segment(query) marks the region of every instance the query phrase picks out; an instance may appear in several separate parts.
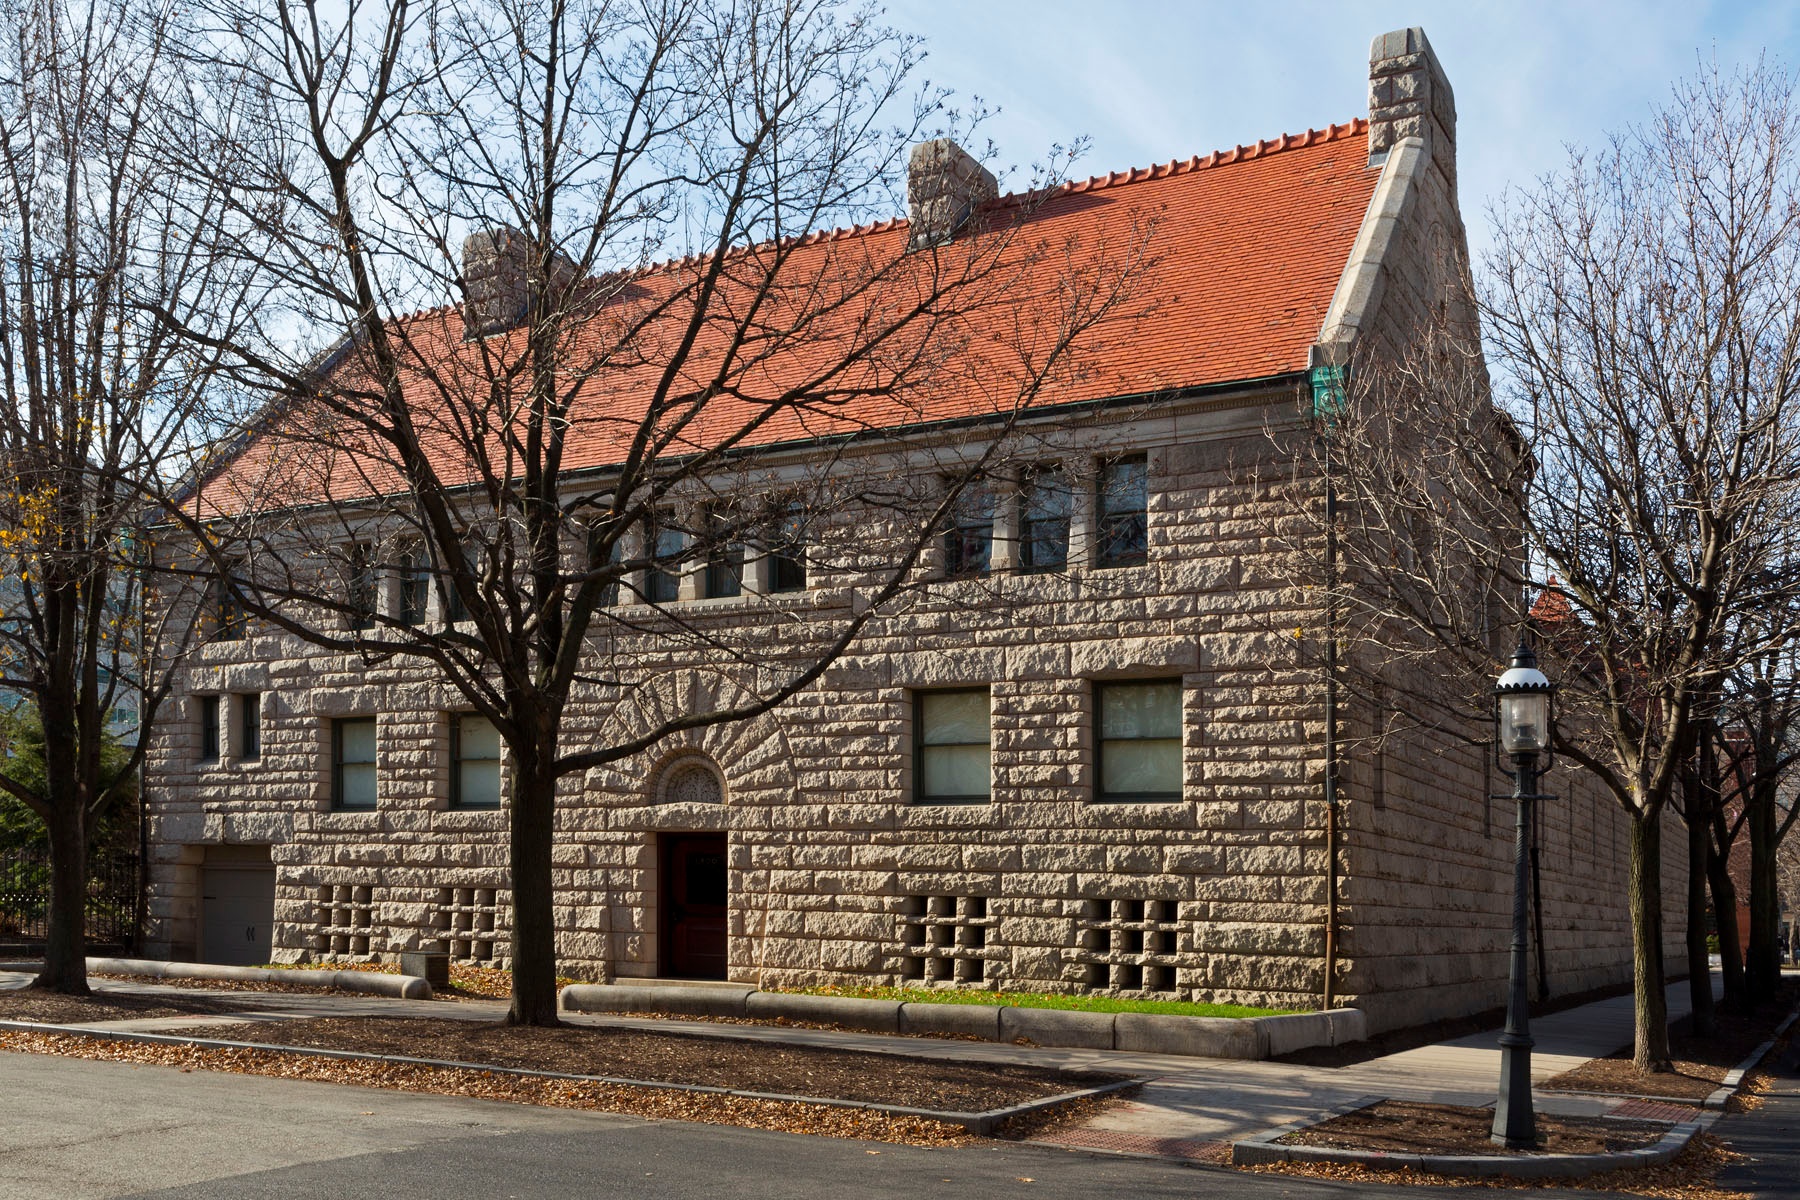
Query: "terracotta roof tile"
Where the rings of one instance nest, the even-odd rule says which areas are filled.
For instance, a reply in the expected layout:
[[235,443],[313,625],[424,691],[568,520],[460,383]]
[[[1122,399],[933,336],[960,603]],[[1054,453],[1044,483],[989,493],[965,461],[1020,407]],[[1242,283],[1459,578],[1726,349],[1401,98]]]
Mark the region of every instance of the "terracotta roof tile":
[[[883,394],[882,381],[915,347],[902,343],[826,380],[831,400],[768,414],[754,441],[767,444],[868,428],[948,420],[1007,410],[1016,402],[1018,369],[1009,344],[1054,336],[1064,247],[1126,246],[1150,222],[1149,261],[1128,311],[1082,335],[1071,368],[1052,378],[1030,402],[1045,406],[1251,380],[1303,370],[1379,175],[1367,166],[1367,122],[1360,120],[1064,184],[1044,194],[1005,196],[984,209],[990,226],[1021,222],[1008,254],[1041,254],[1014,280],[1007,299],[956,316],[960,352],[940,363],[928,382],[898,395]],[[607,341],[640,307],[670,300],[692,277],[697,261],[686,258],[600,281],[612,296],[588,321],[577,344],[611,354],[597,387],[573,411],[566,468],[600,467],[619,460],[668,355],[665,328],[652,324],[623,347]],[[798,292],[841,294],[849,282],[881,271],[885,282],[844,310],[862,321],[905,303],[918,281],[906,254],[908,223],[899,219],[814,234],[785,244],[780,279]],[[481,403],[476,343],[463,342],[459,309],[449,305],[395,320],[393,327],[435,378],[408,385],[434,453],[448,465],[459,455],[453,428],[460,371],[472,406]],[[818,321],[812,342],[790,340],[731,378],[732,390],[710,397],[674,449],[714,443],[763,413],[756,400],[822,370],[855,334],[842,314],[836,325]],[[272,463],[308,458],[280,450],[284,428],[299,431],[307,416],[293,409],[248,441],[206,491],[227,508],[246,502]],[[334,493],[397,485],[398,475],[381,465],[312,462]],[[705,387],[724,349],[716,328],[695,349],[684,386]],[[734,252],[747,276],[776,248],[764,246]],[[744,301],[727,288],[719,301],[728,308]],[[939,255],[954,266],[958,243]],[[298,481],[289,479],[282,493],[292,501]]]

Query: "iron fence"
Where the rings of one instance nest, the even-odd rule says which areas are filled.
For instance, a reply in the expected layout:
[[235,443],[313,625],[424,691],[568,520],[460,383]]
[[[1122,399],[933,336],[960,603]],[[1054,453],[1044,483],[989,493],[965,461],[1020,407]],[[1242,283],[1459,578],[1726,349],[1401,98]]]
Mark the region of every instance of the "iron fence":
[[[91,943],[132,948],[137,943],[137,909],[139,861],[136,854],[101,854],[90,863],[86,903],[86,936]],[[0,861],[0,942],[19,947],[42,943],[47,937],[50,871],[48,857],[44,852],[17,852]]]

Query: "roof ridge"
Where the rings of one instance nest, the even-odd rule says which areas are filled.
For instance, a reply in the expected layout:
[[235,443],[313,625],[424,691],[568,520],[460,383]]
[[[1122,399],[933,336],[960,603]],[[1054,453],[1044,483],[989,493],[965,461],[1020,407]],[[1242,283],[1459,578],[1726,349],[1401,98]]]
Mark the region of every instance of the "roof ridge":
[[[1301,148],[1365,134],[1368,128],[1367,118],[1358,117],[1342,124],[1329,124],[1323,128],[1310,128],[1301,133],[1288,133],[1223,150],[1215,150],[1208,154],[1093,176],[1085,180],[1072,180],[1058,186],[1056,194],[1077,194],[1152,179],[1161,179],[1194,171],[1255,159],[1280,151]],[[1002,203],[1015,197],[1002,197]]]

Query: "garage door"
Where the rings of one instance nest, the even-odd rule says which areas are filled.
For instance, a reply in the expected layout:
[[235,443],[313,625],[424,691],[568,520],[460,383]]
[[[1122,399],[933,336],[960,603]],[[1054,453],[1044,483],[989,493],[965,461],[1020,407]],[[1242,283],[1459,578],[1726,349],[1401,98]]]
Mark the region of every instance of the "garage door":
[[275,888],[275,873],[272,868],[207,866],[203,870],[203,920],[201,961],[220,964],[249,965],[265,963],[271,960]]

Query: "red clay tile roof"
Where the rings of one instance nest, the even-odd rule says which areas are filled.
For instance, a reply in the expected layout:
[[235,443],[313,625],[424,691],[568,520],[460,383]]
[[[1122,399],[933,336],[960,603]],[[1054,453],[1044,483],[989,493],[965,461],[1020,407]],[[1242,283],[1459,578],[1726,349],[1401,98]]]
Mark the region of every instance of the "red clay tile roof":
[[[1063,185],[1047,195],[1003,197],[986,210],[994,224],[1024,217],[1008,254],[1026,263],[1004,296],[953,318],[957,350],[934,364],[928,384],[885,395],[882,387],[921,347],[904,339],[821,382],[829,400],[783,408],[755,431],[754,444],[780,443],[861,428],[884,428],[1008,411],[1017,401],[1018,343],[1041,345],[1059,326],[1057,303],[1070,257],[1127,247],[1149,222],[1148,265],[1119,313],[1083,335],[1070,365],[1028,401],[1038,407],[1252,380],[1303,370],[1380,174],[1367,166],[1367,122],[1360,120],[1197,157]],[[934,254],[907,255],[908,222],[895,220],[812,236],[783,246],[782,283],[815,304],[820,293],[843,296],[853,282],[883,272],[884,282],[844,304],[831,322],[813,322],[806,340],[786,338],[762,360],[734,374],[727,395],[710,397],[670,449],[714,443],[740,429],[762,398],[818,370],[858,336],[848,317],[867,322],[911,301],[931,260],[955,264],[958,244]],[[668,354],[666,320],[632,335],[625,363],[615,345],[601,382],[574,410],[565,468],[600,467],[619,461]],[[482,404],[481,343],[463,342],[459,310],[450,306],[395,321],[432,379],[407,384],[440,463],[460,458],[451,393],[467,389],[471,412]],[[268,487],[271,463],[317,462],[321,441],[345,448],[341,422],[291,409],[249,440],[205,489],[211,502],[232,508],[255,501],[243,488]],[[608,282],[624,289],[589,320],[582,344],[598,347],[640,308],[677,294],[692,281],[695,263],[682,260]],[[318,486],[340,495],[399,486],[391,468],[336,461],[328,483],[287,478],[278,493],[289,503]],[[686,370],[685,386],[704,387],[721,348],[704,340]],[[737,261],[754,278],[771,246],[742,250]],[[280,444],[309,422],[320,437],[298,451]],[[742,305],[728,287],[720,303]]]

